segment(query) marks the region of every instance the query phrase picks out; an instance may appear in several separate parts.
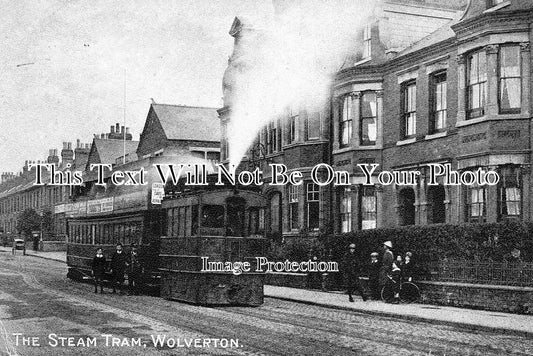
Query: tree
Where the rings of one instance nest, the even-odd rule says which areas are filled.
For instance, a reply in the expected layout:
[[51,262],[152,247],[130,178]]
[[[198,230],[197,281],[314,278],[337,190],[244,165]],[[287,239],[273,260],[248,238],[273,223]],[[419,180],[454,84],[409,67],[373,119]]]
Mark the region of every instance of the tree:
[[18,231],[22,233],[26,236],[31,236],[31,232],[34,230],[40,230],[41,222],[41,217],[34,209],[28,208],[19,214],[17,221],[17,225],[16,226]]

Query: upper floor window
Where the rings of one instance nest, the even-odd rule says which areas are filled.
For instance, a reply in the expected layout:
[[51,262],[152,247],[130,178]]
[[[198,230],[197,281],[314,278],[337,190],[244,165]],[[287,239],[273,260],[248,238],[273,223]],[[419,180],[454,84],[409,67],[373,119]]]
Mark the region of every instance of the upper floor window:
[[364,27],[363,34],[363,50],[362,59],[370,58],[371,56],[371,25],[369,24]]
[[377,96],[375,92],[364,92],[361,97],[360,120],[360,145],[373,145],[376,143],[377,131]]
[[468,85],[468,118],[472,118],[481,116],[485,114],[485,108],[487,101],[487,68],[486,53],[484,50],[471,54],[468,58],[468,72],[467,77]]
[[402,85],[402,120],[401,133],[403,138],[414,136],[416,133],[416,82],[412,81],[406,83]]
[[275,122],[271,122],[267,125],[266,136],[266,148],[267,154],[272,154],[270,153],[276,152],[280,149],[279,138],[278,126],[278,122],[277,121]]
[[307,183],[307,226],[310,231],[315,231],[319,229],[319,216],[320,190],[318,185],[314,183]]
[[290,114],[289,121],[289,143],[293,143],[297,141],[298,141],[299,137],[298,133],[299,119],[299,113],[297,109],[295,109],[291,108],[290,111],[289,116]]
[[519,46],[501,46],[499,54],[499,97],[500,111],[501,113],[520,112],[521,102],[521,54]]
[[499,219],[506,218],[516,218],[520,217],[521,209],[521,176],[520,169],[516,166],[509,165],[511,166],[506,166],[499,171],[500,180],[498,184],[498,206]]
[[447,77],[446,72],[440,72],[432,76],[431,81],[431,104],[430,127],[430,132],[436,132],[444,130],[446,128],[447,110]]
[[310,140],[315,140],[320,138],[321,118],[321,114],[319,111],[316,111],[308,113],[306,120],[306,129],[307,139]]
[[345,147],[349,145],[352,136],[353,114],[353,95],[346,95],[343,100],[341,117],[339,125],[339,142],[341,147]]

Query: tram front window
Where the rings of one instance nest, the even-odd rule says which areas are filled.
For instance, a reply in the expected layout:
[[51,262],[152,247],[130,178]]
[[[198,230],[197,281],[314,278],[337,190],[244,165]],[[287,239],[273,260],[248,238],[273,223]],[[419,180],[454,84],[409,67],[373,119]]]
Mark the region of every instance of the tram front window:
[[204,205],[202,208],[202,222],[201,220],[202,227],[211,228],[224,228],[224,207],[219,205]]
[[245,233],[245,200],[241,198],[237,197],[227,198],[227,208],[228,220],[226,234],[229,236],[234,236],[243,237]]

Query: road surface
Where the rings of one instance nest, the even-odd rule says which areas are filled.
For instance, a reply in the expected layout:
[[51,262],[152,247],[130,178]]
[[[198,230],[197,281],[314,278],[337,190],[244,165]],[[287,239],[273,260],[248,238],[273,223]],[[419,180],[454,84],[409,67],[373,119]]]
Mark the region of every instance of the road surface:
[[209,308],[174,302],[151,296],[132,296],[109,294],[94,294],[92,285],[70,281],[66,277],[66,267],[63,263],[31,257],[0,252],[0,355],[197,355],[463,355],[533,355],[533,341],[524,337],[505,335],[483,331],[474,331],[455,327],[362,314],[268,298],[262,307],[231,307]]

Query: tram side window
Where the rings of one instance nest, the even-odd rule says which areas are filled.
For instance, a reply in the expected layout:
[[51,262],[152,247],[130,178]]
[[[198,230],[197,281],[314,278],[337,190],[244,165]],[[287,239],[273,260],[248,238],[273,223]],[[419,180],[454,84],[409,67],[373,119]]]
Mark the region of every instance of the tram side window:
[[185,226],[184,236],[190,236],[191,234],[191,218],[190,216],[191,210],[190,206],[186,206],[185,209],[184,216],[185,222],[184,226]]
[[102,244],[108,244],[109,242],[108,225],[109,224],[104,224],[102,227]]
[[137,243],[141,243],[141,228],[142,228],[140,223],[137,223],[132,226],[132,232],[134,239],[135,242]]
[[194,205],[192,206],[191,217],[191,235],[196,235],[198,232],[198,205]]
[[202,227],[215,228],[224,228],[224,207],[220,205],[204,205],[202,208],[202,219],[201,221]]
[[97,225],[93,224],[91,227],[91,243],[95,244],[97,239],[97,232],[96,234],[97,229]]
[[168,217],[167,222],[168,220],[169,224],[167,224],[167,235],[168,237],[172,237],[173,236],[174,226],[175,222],[173,216],[174,209],[168,209],[167,213]]

